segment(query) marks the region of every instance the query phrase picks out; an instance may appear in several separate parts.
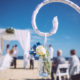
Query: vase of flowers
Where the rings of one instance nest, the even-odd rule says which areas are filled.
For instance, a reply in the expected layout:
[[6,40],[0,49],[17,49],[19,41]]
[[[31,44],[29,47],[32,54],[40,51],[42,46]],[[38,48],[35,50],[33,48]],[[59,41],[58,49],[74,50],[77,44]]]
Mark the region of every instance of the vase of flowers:
[[50,62],[48,58],[49,57],[49,53],[47,49],[46,51],[46,48],[43,46],[41,45],[37,47],[36,50],[36,51],[39,56],[39,74],[44,76],[48,76],[50,73]]

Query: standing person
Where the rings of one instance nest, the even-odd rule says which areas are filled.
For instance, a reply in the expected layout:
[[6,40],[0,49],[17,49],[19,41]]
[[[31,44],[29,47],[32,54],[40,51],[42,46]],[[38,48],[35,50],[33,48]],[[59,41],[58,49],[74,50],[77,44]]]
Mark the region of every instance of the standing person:
[[51,80],[54,80],[54,73],[56,73],[58,65],[61,64],[65,64],[66,62],[65,58],[61,56],[62,54],[62,50],[58,50],[57,53],[57,57],[54,61],[53,59],[52,65],[51,74]]
[[[69,72],[70,70],[70,75],[72,80],[75,80],[75,75],[79,74],[80,72],[80,64],[79,59],[76,55],[76,51],[74,49],[70,51],[70,53],[71,57],[69,61],[70,67]],[[79,77],[79,79],[80,79],[80,78]],[[77,78],[77,80],[78,80],[78,79]]]
[[29,54],[33,54],[35,56],[37,54],[34,54],[34,51],[32,47],[29,52]]
[[51,44],[49,46],[49,55],[51,61],[53,58],[53,54],[54,50]]
[[[11,56],[12,54],[12,58],[13,58],[13,54],[15,47],[13,45],[11,50],[10,51]],[[13,66],[13,62],[14,58],[11,63],[11,66]]]
[[13,58],[12,57],[10,53],[8,52],[10,52],[9,49],[10,45],[8,44],[7,43],[6,50],[6,55],[5,55],[1,65],[0,68],[0,70],[2,70],[10,68],[11,63]]
[[30,58],[29,56],[30,62],[30,69],[34,69],[34,58],[33,54],[30,54]]
[[18,55],[18,52],[17,45],[14,46],[13,58],[13,65],[15,69],[16,67],[16,63]]

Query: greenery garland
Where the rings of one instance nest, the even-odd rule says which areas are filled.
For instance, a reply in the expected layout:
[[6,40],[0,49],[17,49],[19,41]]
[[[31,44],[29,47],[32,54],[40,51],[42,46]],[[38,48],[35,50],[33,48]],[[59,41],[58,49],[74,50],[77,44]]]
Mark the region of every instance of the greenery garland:
[[5,32],[10,34],[14,34],[14,32],[15,32],[13,28],[9,27],[11,28],[7,28]]
[[48,74],[49,76],[51,72],[51,65],[49,57],[49,51],[43,46],[41,45],[37,47],[36,50],[37,54],[42,58],[44,67],[43,70],[44,73],[46,71]]
[[[51,66],[49,58],[49,52],[50,51],[46,50],[46,54],[43,58],[44,64],[44,66],[49,75],[51,74]],[[45,56],[47,56],[46,62],[45,60]]]

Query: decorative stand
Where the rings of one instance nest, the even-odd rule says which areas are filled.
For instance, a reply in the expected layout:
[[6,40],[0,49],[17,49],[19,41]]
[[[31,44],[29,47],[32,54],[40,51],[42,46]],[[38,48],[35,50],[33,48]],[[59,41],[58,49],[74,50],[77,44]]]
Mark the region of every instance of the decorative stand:
[[48,77],[48,73],[45,68],[46,58],[44,61],[41,55],[39,58],[39,75],[43,77]]
[[[75,9],[76,11],[80,13],[80,7],[71,1],[69,0],[45,0],[36,7],[36,9],[34,11],[32,16],[32,25],[35,32],[39,35],[44,37],[44,45],[46,47],[46,43],[47,43],[47,37],[48,37],[54,34],[57,32],[57,29],[58,29],[58,19],[57,19],[57,16],[56,17],[55,16],[52,22],[53,23],[53,29],[51,30],[51,32],[48,33],[41,32],[38,29],[36,24],[36,17],[40,9],[44,6],[50,3],[53,3],[53,2],[59,2],[59,3],[63,3],[68,5]],[[45,67],[45,64],[44,63],[48,63],[48,61],[47,62],[46,61],[42,59],[42,57],[40,57],[40,59],[39,59],[39,74],[44,76],[44,72],[46,74],[48,73],[45,71],[45,68],[44,68]],[[48,60],[48,59],[47,59]],[[47,66],[48,66],[48,65]]]

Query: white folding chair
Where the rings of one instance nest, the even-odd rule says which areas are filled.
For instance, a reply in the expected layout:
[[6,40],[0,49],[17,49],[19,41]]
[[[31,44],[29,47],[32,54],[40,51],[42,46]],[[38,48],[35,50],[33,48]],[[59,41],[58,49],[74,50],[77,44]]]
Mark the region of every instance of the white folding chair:
[[[54,74],[55,76],[55,80],[57,80],[57,77],[59,77],[59,80],[62,80],[61,77],[66,76],[68,80],[69,78],[69,64],[59,64],[57,70],[58,71]],[[62,71],[61,72],[61,70],[62,70]]]
[[80,72],[80,60],[79,62],[79,74]]

